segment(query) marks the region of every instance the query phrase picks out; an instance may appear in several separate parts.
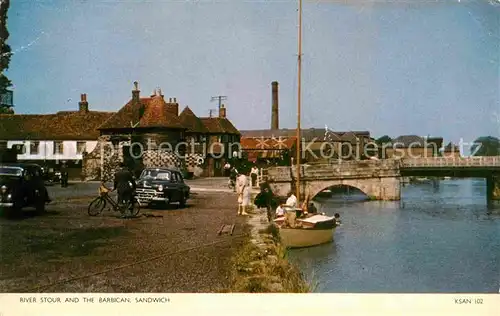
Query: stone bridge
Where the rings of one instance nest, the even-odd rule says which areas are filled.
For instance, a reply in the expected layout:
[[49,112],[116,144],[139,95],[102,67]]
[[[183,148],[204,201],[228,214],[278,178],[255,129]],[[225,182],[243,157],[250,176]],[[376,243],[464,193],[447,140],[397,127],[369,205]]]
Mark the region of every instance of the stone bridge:
[[[328,164],[306,164],[301,166],[301,201],[305,196],[312,198],[322,191],[330,187],[341,186],[350,186],[358,189],[374,200],[399,200],[401,195],[401,176],[421,176],[440,177],[444,176],[463,177],[481,177],[487,179],[488,193],[488,199],[500,199],[500,156],[489,157],[447,158],[442,157],[428,158],[395,159],[352,161],[333,161]],[[288,191],[295,191],[295,184],[297,171],[295,167],[271,167],[263,171],[261,181],[267,181],[276,195],[285,197]]]

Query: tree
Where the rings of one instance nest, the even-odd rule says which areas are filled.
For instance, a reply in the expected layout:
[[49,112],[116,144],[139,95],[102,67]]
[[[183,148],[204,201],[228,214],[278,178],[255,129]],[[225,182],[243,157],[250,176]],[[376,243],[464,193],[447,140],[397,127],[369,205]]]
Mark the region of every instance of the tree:
[[375,140],[376,144],[381,145],[392,142],[391,136],[390,138],[388,135],[385,135]]
[[[11,81],[5,76],[4,71],[8,69],[10,61],[11,55],[11,48],[6,42],[9,36],[9,33],[7,27],[7,12],[9,8],[10,4],[10,0],[0,0],[0,72],[1,70],[0,79],[0,95],[3,95],[11,85]],[[12,108],[5,106],[0,106],[0,113],[12,113]]]
[[495,156],[500,155],[500,141],[498,138],[490,136],[483,136],[476,139],[471,147],[471,153],[475,156]]

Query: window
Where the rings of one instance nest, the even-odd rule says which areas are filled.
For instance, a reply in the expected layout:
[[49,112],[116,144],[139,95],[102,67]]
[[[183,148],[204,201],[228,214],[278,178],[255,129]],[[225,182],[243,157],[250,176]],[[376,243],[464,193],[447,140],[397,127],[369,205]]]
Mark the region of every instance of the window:
[[63,142],[61,141],[56,141],[54,142],[53,153],[56,154],[63,154]]
[[77,154],[81,154],[86,151],[86,142],[82,141],[78,141],[77,144]]
[[178,173],[177,172],[177,176],[178,182],[183,183],[183,179],[182,174]]
[[15,144],[10,147],[13,149],[18,153],[16,154],[21,154],[21,155],[26,153],[26,146],[23,144]]
[[37,141],[31,141],[30,144],[30,153],[31,155],[35,155],[39,154],[39,142]]
[[173,174],[172,172],[172,182],[178,182],[178,175],[175,171]]

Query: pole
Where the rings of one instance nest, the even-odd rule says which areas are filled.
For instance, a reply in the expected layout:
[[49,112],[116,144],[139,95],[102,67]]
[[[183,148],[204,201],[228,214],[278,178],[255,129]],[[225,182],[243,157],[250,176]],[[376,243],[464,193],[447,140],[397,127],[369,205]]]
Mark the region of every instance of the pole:
[[297,204],[300,205],[300,165],[301,160],[300,153],[301,129],[301,68],[302,46],[302,0],[299,0],[299,20],[298,43],[298,93],[297,116],[297,126],[296,155],[296,170],[297,174],[296,179],[296,190]]

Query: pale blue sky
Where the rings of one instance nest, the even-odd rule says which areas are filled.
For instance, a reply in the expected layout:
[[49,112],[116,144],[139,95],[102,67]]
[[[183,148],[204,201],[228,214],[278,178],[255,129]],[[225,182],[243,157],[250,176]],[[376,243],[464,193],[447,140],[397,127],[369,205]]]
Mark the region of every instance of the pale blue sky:
[[[87,93],[91,109],[117,111],[130,97],[134,79],[140,82],[141,94],[148,95],[159,85],[166,97],[176,97],[183,107],[187,104],[201,117],[217,106],[209,101],[213,95],[227,95],[228,115],[238,129],[261,129],[270,127],[271,82],[276,79],[280,84],[280,127],[295,128],[297,95],[297,1],[180,1],[152,0],[146,1],[86,0],[12,0],[9,15],[10,45],[15,52],[7,74],[15,85],[14,99],[17,113],[47,113],[78,108],[79,93]],[[329,127],[334,130],[368,130],[375,136],[409,134],[441,136],[456,141],[461,137],[471,141],[479,135],[500,136],[500,125],[493,114],[500,111],[500,5],[491,0],[393,1],[337,1],[332,0],[312,1],[304,0],[303,67],[303,127]]]

